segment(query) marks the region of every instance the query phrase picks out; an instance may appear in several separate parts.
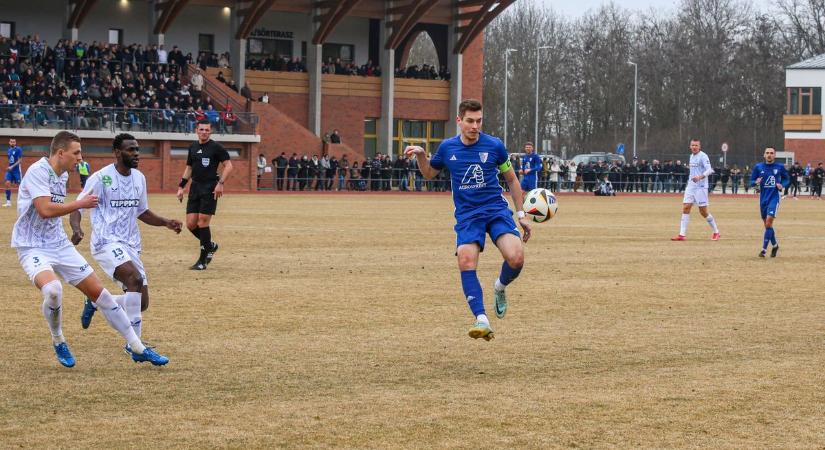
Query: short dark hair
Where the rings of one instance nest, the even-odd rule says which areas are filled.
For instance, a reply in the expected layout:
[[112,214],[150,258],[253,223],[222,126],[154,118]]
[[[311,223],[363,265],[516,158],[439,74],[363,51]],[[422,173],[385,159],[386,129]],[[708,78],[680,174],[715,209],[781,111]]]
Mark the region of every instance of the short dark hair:
[[701,139],[697,138],[691,137],[689,141],[690,142],[695,142],[693,141],[701,143]]
[[534,144],[531,142],[529,141],[524,144],[525,147],[529,145],[529,146],[534,147]]
[[211,129],[211,122],[210,122],[207,120],[199,120],[197,124],[198,126],[203,125],[209,125]]
[[482,105],[480,101],[473,99],[467,99],[462,101],[459,105],[458,109],[458,113],[459,117],[463,118],[467,111],[475,112],[482,110]]
[[51,143],[50,148],[50,155],[56,154],[58,150],[62,149],[66,150],[72,142],[81,142],[80,137],[75,134],[68,131],[61,131],[56,134]]
[[116,136],[113,141],[113,150],[120,149],[124,141],[129,140],[135,140],[135,137],[130,134],[126,133],[121,133]]
[[769,149],[773,149],[776,152],[777,151],[775,147],[776,146],[771,145],[767,145],[765,148],[765,150]]

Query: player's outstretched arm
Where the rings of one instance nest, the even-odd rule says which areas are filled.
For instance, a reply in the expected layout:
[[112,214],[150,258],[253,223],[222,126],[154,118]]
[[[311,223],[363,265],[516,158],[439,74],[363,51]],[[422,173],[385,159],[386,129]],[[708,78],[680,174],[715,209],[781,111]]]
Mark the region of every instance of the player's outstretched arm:
[[74,211],[82,209],[96,208],[98,204],[98,197],[93,195],[87,195],[75,201],[63,204],[52,202],[50,197],[43,196],[35,198],[33,201],[34,206],[41,218],[45,219],[64,216],[69,214]]
[[69,217],[69,221],[72,232],[71,241],[73,245],[78,245],[82,240],[84,236],[81,226],[81,222],[82,216],[80,210],[77,210],[70,213]]
[[150,210],[146,210],[137,218],[148,225],[155,226],[162,226],[174,231],[179,234],[182,229],[182,224],[180,221],[172,219],[167,219],[163,217],[157,215]]
[[531,227],[529,221],[524,217],[523,206],[522,202],[524,197],[519,181],[514,170],[510,167],[507,171],[503,172],[504,178],[508,186],[513,203],[519,217],[518,221],[523,231],[523,241],[527,242],[531,235]]
[[416,157],[418,168],[424,178],[428,180],[434,178],[439,173],[438,169],[433,168],[430,164],[425,151],[421,146],[407,146],[405,149],[405,155],[409,157],[412,156]]

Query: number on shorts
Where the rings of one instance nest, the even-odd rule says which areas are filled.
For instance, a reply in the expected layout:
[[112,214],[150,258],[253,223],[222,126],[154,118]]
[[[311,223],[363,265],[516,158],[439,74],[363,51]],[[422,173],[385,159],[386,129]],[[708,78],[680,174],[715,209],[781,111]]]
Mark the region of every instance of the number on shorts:
[[39,258],[38,256],[34,256],[32,259],[34,263],[35,264],[39,264],[40,262]]
[[118,258],[123,255],[123,250],[120,248],[116,248],[112,250],[112,251],[115,258]]

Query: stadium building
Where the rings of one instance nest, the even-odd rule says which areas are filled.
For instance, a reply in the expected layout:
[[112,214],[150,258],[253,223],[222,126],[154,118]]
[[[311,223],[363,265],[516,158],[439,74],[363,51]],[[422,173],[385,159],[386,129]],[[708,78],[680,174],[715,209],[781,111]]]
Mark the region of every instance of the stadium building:
[[[79,52],[73,45],[61,65],[70,99],[81,103],[63,102],[26,92],[22,83],[6,76],[5,101],[0,119],[0,137],[16,137],[25,150],[24,166],[43,156],[56,129],[75,130],[84,140],[84,152],[94,171],[111,161],[110,142],[114,134],[127,130],[139,139],[143,152],[141,167],[152,190],[175,190],[185,164],[186,148],[197,137],[190,131],[195,111],[169,111],[165,118],[163,100],[173,96],[160,95],[159,107],[128,104],[126,65],[133,60],[136,71],[166,80],[166,69],[173,66],[173,47],[192,58],[181,65],[179,85],[189,84],[199,65],[207,66],[199,99],[208,98],[216,110],[204,112],[216,124],[213,138],[230,149],[235,167],[228,185],[233,190],[255,190],[257,154],[264,154],[268,161],[281,153],[348,155],[350,161],[362,161],[378,152],[397,155],[407,143],[419,143],[433,151],[441,140],[456,133],[454,119],[460,99],[482,97],[483,29],[516,0],[118,0],[31,0],[4,5],[0,26],[0,55],[6,68],[48,63],[50,51],[41,52],[30,42],[16,42],[13,37],[37,39],[51,50],[61,38],[86,44]],[[83,101],[90,84],[109,82],[101,77],[80,79],[79,72],[96,72],[105,66],[113,81],[116,71],[122,78],[127,97],[113,100],[111,105]],[[411,46],[422,33],[430,35],[439,63],[429,71],[406,69]],[[152,54],[152,45],[163,46],[169,66],[149,57],[118,54],[104,57],[95,49],[114,44],[125,46],[141,43],[146,54]],[[327,143],[325,137],[335,129],[340,130],[341,143]],[[234,119],[223,121],[228,106],[235,113]],[[79,188],[77,177],[72,177],[71,189]]]
[[825,85],[825,54],[786,67],[786,84],[787,98],[786,113],[784,117],[784,130],[785,134],[784,145],[785,151],[794,153],[795,159],[804,163],[825,162],[825,130],[823,126],[822,103],[822,92]]

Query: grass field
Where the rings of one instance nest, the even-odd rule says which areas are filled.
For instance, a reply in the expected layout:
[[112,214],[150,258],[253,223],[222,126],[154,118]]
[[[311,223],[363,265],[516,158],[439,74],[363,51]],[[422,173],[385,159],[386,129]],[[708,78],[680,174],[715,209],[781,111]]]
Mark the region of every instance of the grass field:
[[[527,244],[525,270],[508,291],[512,303],[506,320],[492,320],[497,339],[488,343],[466,337],[472,319],[462,295],[453,251],[452,208],[449,196],[230,195],[222,201],[212,232],[222,249],[206,272],[187,271],[197,255],[194,237],[144,226],[144,260],[149,272],[152,306],[144,316],[144,337],[172,360],[163,368],[133,364],[121,350],[122,342],[98,314],[89,330],[80,330],[81,294],[66,288],[64,331],[78,362],[68,370],[57,364],[40,310],[40,295],[29,283],[8,243],[14,212],[0,210],[0,273],[3,307],[0,337],[0,448],[24,448],[496,448],[599,447],[823,448],[825,444],[825,323],[821,271],[825,246],[825,203],[806,200],[784,202],[776,227],[782,249],[777,259],[757,259],[762,233],[754,197],[712,199],[711,209],[720,224],[723,240],[711,243],[708,226],[695,211],[686,243],[667,240],[678,231],[680,200],[675,197],[561,197],[559,216],[551,223],[536,226],[534,239]],[[491,311],[491,285],[502,259],[490,245],[478,269]],[[150,198],[154,211],[183,219],[183,209],[169,194]]]

